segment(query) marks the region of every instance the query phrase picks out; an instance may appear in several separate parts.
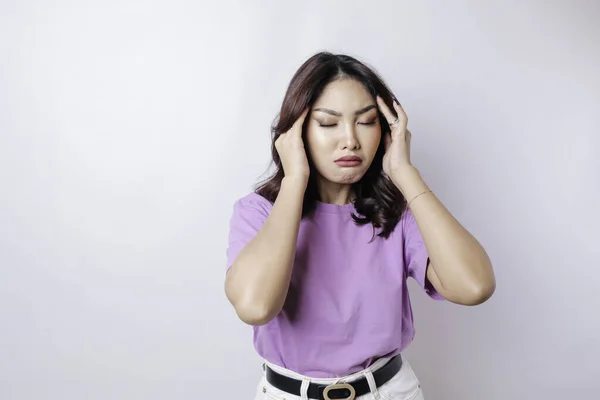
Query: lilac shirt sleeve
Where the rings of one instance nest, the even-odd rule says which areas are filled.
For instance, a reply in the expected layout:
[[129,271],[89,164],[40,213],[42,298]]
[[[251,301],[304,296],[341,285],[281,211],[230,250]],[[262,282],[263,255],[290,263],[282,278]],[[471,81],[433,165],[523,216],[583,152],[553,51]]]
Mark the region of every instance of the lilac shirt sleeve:
[[404,242],[404,260],[408,276],[412,277],[425,291],[430,297],[436,300],[444,300],[444,298],[440,295],[427,278],[426,274],[429,257],[425,244],[417,224],[410,210],[406,209],[402,218],[402,222]]
[[270,212],[272,205],[269,201],[257,194],[252,193],[235,202],[232,216],[230,220],[227,254],[227,270],[231,267],[240,252],[255,236],[264,224]]

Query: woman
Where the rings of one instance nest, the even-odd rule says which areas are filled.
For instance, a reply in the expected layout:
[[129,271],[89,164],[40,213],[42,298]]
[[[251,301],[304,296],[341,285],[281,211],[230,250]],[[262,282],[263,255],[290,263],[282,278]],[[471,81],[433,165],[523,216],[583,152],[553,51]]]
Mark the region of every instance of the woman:
[[427,186],[410,160],[410,133],[407,128],[407,116],[382,79],[371,69],[354,58],[324,52],[312,56],[298,70],[291,81],[273,130],[272,154],[276,169],[273,176],[251,193],[236,201],[230,225],[228,260],[225,291],[239,318],[254,327],[254,346],[263,360],[263,377],[258,387],[256,399],[423,399],[420,385],[408,363],[400,354],[414,337],[413,317],[406,282],[408,276],[414,278],[432,298],[464,305],[479,305],[491,296],[495,288],[495,279],[490,260],[481,245],[446,209]]

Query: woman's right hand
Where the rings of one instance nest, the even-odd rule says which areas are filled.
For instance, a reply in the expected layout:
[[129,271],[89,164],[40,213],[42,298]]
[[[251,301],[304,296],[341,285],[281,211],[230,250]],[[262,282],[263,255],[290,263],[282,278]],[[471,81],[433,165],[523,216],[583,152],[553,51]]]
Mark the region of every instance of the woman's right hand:
[[308,178],[310,174],[310,170],[302,136],[302,129],[305,118],[308,112],[308,107],[299,117],[288,131],[280,135],[275,142],[275,146],[281,160],[284,171],[285,178],[297,179],[303,182],[308,182]]

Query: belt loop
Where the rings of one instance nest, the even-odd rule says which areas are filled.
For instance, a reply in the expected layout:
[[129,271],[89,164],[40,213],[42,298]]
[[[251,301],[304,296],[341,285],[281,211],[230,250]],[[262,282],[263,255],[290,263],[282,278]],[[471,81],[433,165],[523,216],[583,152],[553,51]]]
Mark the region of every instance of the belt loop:
[[300,394],[301,400],[309,400],[308,395],[308,389],[311,382],[309,378],[305,377],[302,380],[302,382],[300,390]]
[[381,399],[371,368],[367,368],[364,373],[366,378],[372,395],[375,400],[379,400]]

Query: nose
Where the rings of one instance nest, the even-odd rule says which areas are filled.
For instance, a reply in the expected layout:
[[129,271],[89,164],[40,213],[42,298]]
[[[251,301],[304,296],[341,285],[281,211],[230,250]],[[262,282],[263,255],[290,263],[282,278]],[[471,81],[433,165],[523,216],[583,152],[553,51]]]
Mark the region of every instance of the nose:
[[360,143],[359,143],[354,124],[349,124],[344,133],[344,138],[342,141],[342,145],[341,150],[355,150],[360,148]]

